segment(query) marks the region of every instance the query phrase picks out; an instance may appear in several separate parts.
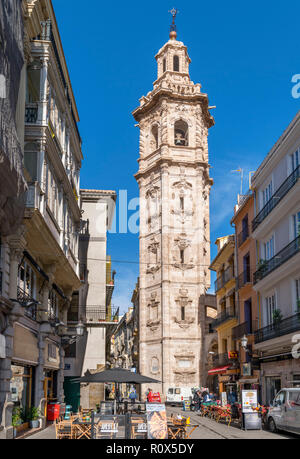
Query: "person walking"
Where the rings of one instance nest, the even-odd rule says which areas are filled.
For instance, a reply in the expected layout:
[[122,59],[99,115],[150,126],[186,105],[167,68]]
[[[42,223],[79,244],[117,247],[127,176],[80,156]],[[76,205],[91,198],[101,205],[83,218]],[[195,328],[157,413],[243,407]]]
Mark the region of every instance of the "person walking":
[[136,389],[133,387],[132,386],[129,396],[130,399],[132,404],[134,404],[136,400],[137,396]]

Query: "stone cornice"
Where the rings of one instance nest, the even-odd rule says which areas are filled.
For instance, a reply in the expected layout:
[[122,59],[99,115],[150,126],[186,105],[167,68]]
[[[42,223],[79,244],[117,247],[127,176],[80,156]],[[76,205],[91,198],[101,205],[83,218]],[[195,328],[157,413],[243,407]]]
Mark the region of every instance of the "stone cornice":
[[[142,170],[139,170],[134,176],[138,181],[140,178],[149,176],[153,170],[160,168],[163,165],[172,166],[176,166],[180,163],[181,164],[185,163],[183,164],[186,166],[196,167],[195,166],[202,168],[206,170],[210,167],[208,163],[202,161],[196,160],[195,161],[191,160],[185,160],[183,161],[179,159],[167,158],[159,158],[157,161],[147,168]],[[212,179],[208,176],[206,177],[207,183],[212,184]]]

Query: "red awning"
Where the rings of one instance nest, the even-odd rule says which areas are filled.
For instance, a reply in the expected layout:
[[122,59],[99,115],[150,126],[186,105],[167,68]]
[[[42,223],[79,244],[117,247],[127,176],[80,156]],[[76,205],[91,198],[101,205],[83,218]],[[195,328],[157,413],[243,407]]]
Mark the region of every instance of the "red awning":
[[224,372],[231,366],[229,365],[225,366],[223,366],[214,368],[208,371],[208,374],[215,374]]

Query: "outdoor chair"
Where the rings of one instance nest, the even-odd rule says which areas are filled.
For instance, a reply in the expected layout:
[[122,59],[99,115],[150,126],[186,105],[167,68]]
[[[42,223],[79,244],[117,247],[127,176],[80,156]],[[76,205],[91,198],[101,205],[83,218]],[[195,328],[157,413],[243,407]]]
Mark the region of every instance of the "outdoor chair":
[[61,439],[65,438],[72,439],[74,438],[74,433],[73,424],[72,420],[62,420],[60,421],[56,421],[55,426],[56,433],[56,437],[57,439]]

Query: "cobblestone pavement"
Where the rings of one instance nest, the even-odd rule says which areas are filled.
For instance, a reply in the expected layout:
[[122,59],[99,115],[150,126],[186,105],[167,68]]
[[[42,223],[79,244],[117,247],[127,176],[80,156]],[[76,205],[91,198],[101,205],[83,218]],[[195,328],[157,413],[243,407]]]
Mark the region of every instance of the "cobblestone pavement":
[[245,431],[234,425],[229,427],[224,423],[220,422],[218,423],[214,420],[210,419],[206,417],[202,417],[198,414],[193,412],[183,412],[180,407],[168,407],[167,412],[168,416],[179,414],[183,416],[191,416],[191,423],[200,425],[192,434],[191,438],[194,439],[279,439],[300,438],[299,436],[282,432],[274,434],[266,430],[258,431]]
[[26,438],[27,439],[29,440],[34,439],[56,439],[55,425],[52,425],[43,430]]

